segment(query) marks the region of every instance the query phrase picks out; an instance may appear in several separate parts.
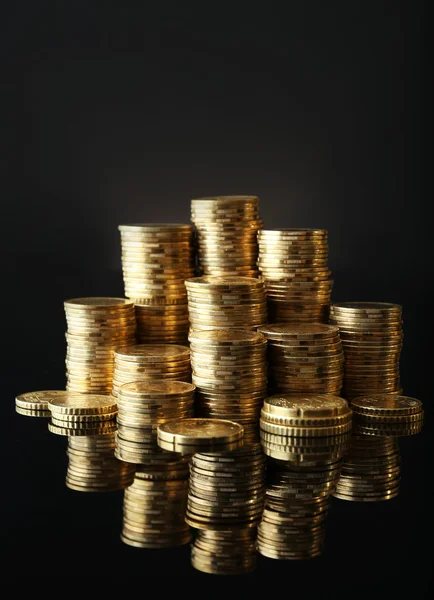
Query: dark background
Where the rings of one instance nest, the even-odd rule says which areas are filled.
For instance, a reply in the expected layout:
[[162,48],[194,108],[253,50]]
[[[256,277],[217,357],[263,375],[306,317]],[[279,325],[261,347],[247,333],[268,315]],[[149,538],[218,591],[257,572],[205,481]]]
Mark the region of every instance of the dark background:
[[121,582],[134,575],[203,576],[189,566],[189,547],[157,552],[134,549],[121,543],[122,492],[97,495],[76,493],[65,487],[66,440],[48,433],[45,421],[14,414],[14,395],[27,391],[64,388],[65,323],[62,300],[80,296],[123,296],[118,224],[133,222],[189,222],[191,197],[218,194],[258,194],[265,227],[315,227],[329,230],[330,264],[335,281],[333,301],[366,300],[402,303],[405,339],[401,363],[404,392],[425,402],[426,420],[423,434],[402,440],[402,494],[392,501],[371,506],[332,500],[326,550],[320,559],[299,563],[262,559],[254,577],[288,584],[288,592],[348,590],[390,591],[395,583],[410,584],[419,597],[431,588],[432,508],[427,502],[430,477],[432,377],[429,367],[432,305],[432,264],[426,258],[432,235],[424,177],[422,145],[427,116],[423,99],[424,39],[424,2],[326,2],[198,3],[169,1],[158,3],[59,1],[49,2],[22,1],[3,11],[1,41],[4,160],[2,164],[1,192],[3,284],[2,303],[2,381],[6,419],[3,537],[10,565],[25,564],[26,575],[61,576],[104,576],[107,569]]

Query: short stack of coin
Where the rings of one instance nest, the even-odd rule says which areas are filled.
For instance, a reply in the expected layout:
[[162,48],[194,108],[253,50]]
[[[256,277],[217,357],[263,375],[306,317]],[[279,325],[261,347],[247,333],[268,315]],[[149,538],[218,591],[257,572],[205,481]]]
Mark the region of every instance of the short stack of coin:
[[17,413],[25,416],[36,417],[49,417],[52,415],[48,405],[48,402],[52,395],[67,394],[67,392],[52,390],[41,391],[27,392],[16,396],[15,401],[15,409]]
[[196,412],[199,417],[227,419],[245,424],[258,422],[264,398],[267,393],[267,340],[261,333],[245,330],[218,330],[214,331],[192,331],[189,336],[192,371],[192,380],[197,387]]
[[422,430],[424,416],[424,412],[422,402],[415,398],[393,394],[382,394],[372,395],[358,396],[352,400],[351,404],[354,414],[357,432],[369,435],[384,435],[405,436],[417,434]]
[[194,234],[193,226],[186,224],[155,224],[121,225],[119,227],[121,237],[123,278],[126,297],[134,299],[137,324],[137,338],[140,343],[185,343],[189,328],[187,298],[184,280],[193,277],[195,272]]
[[121,298],[91,297],[71,299],[64,302],[67,325],[66,338],[67,342],[66,365],[67,390],[82,393],[110,394],[114,367],[113,358],[113,352],[116,347],[136,343],[136,322],[133,302]]
[[115,456],[121,460],[137,464],[164,463],[172,461],[175,457],[170,452],[164,452],[157,444],[157,426],[173,419],[183,419],[194,415],[194,398],[195,388],[193,384],[181,381],[158,381],[137,381],[125,384],[120,387],[117,399],[118,412],[117,419],[118,429],[116,435],[116,443]]
[[115,442],[115,432],[100,435],[78,436],[69,436],[67,453],[68,457],[68,467],[66,479],[66,486],[77,491],[88,492],[101,492],[119,490],[131,485],[134,479],[135,466],[119,460],[114,456]]
[[48,404],[51,414],[51,418],[48,426],[50,431],[58,435],[69,436],[76,436],[97,435],[116,432],[116,416],[118,411],[115,399],[108,395],[66,393],[60,392],[49,399]]
[[402,307],[398,304],[375,302],[346,302],[332,304],[330,312],[330,322],[338,326],[345,356],[344,388],[342,394],[349,400],[357,396],[368,394],[401,393],[400,387],[399,364],[403,340],[402,317]]
[[190,350],[188,346],[173,344],[137,344],[118,348],[114,354],[114,369],[112,395],[118,397],[120,387],[126,383],[142,381],[143,382],[153,382],[161,380],[191,381]]
[[198,570],[209,574],[238,575],[252,572],[257,568],[258,558],[256,547],[256,541],[257,531],[256,527],[245,527],[239,528],[235,527],[226,529],[213,530],[207,529],[196,529],[194,539],[191,548],[191,562],[193,567]]
[[291,229],[269,230],[263,229],[258,232],[258,243],[259,247],[258,264],[259,272],[265,280],[268,305],[269,323],[327,323],[328,319],[333,282],[328,265],[328,234],[326,230],[318,229]]
[[191,530],[185,519],[188,489],[188,464],[186,460],[178,457],[174,463],[167,462],[165,467],[154,468],[150,465],[141,465],[137,466],[134,482],[124,491],[123,510],[123,518],[121,540],[128,545],[143,548],[164,548],[178,546],[191,542]]
[[262,446],[267,456],[267,482],[264,512],[258,530],[257,546],[260,553],[269,558],[294,560],[312,558],[321,554],[324,546],[325,522],[330,497],[339,480],[343,457],[348,448],[351,425],[352,413],[345,399],[331,395],[304,396],[276,395],[265,399],[260,422]]
[[263,333],[268,341],[268,362],[269,368],[268,377],[269,393],[318,394],[326,393],[339,395],[342,387],[344,368],[344,356],[338,327],[324,324],[293,325],[289,324],[272,324],[259,327],[258,331]]
[[257,233],[263,224],[259,216],[259,198],[255,196],[218,196],[193,199],[191,203],[191,221],[195,224],[197,240],[198,266],[202,275],[226,276],[231,275],[254,277],[258,275],[257,264],[258,248]]
[[188,305],[190,328],[194,330],[237,329],[253,329],[267,322],[267,309],[266,298],[263,280],[250,277],[228,276],[223,277],[207,276],[202,276],[185,281],[188,295]]

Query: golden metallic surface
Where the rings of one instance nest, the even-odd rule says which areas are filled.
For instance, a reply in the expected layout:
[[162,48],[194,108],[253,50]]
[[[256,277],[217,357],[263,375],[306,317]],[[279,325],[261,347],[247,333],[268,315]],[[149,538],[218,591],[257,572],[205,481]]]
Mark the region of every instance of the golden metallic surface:
[[15,401],[16,408],[18,407],[29,410],[49,410],[49,400],[70,395],[67,391],[59,390],[44,390],[42,391],[27,392],[16,396]]
[[344,398],[329,394],[296,395],[278,394],[264,398],[264,409],[268,412],[278,415],[295,418],[304,419],[310,419],[322,417],[334,417],[344,414],[348,414],[348,403]]
[[227,443],[238,440],[243,437],[244,430],[242,426],[230,420],[206,419],[195,418],[197,419],[189,419],[177,420],[166,423],[158,427],[158,437],[167,442],[177,442],[181,444],[200,443]]
[[422,412],[423,408],[422,402],[418,399],[406,396],[385,394],[362,396],[352,399],[351,405],[354,412],[362,415],[383,416],[391,416],[389,417],[412,415]]
[[115,398],[109,396],[94,394],[83,394],[65,393],[63,392],[50,397],[48,401],[48,408],[54,413],[60,413],[74,415],[94,415],[102,413],[114,413],[117,409]]

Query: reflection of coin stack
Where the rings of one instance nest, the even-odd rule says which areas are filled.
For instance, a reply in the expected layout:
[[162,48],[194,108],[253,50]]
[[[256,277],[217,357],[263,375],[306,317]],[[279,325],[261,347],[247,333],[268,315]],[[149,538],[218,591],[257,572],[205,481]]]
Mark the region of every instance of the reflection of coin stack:
[[327,323],[330,301],[333,282],[330,278],[331,273],[328,267],[328,236],[326,230],[306,229],[283,229],[279,230],[258,230],[259,255],[258,260],[259,273],[265,278],[269,318],[269,323]]
[[66,335],[67,345],[66,364],[67,390],[84,393],[109,394],[112,387],[113,365],[113,352],[116,347],[135,343],[136,322],[133,301],[117,298],[104,298],[92,297],[72,299],[64,302],[67,325],[67,331]]
[[266,338],[260,333],[251,331],[231,330],[221,330],[217,331],[194,331],[189,334],[192,371],[192,379],[197,388],[196,408],[197,416],[232,420],[244,424],[258,422],[267,386]]
[[187,543],[190,539],[189,528],[184,521],[188,487],[188,458],[161,449],[157,443],[157,426],[173,419],[191,417],[193,413],[195,386],[190,383],[178,381],[140,381],[125,384],[120,387],[117,400],[118,408],[115,456],[124,461],[138,465],[133,485],[124,491],[124,518],[121,538],[124,543],[139,547],[159,547],[177,545]]
[[262,226],[262,222],[259,217],[259,198],[255,196],[218,196],[194,199],[191,202],[191,220],[196,227],[197,239],[198,265],[202,275],[237,275],[251,277],[257,277],[258,273],[256,262],[258,253],[257,232]]
[[372,502],[392,499],[399,494],[400,474],[400,458],[398,437],[418,434],[422,428],[424,412],[420,401],[413,398],[391,394],[362,396],[353,399],[351,404],[354,414],[354,434],[351,439],[350,448],[343,465],[340,479],[334,496],[340,499],[361,502]]
[[115,440],[115,432],[100,435],[80,436],[69,436],[67,453],[68,457],[68,467],[66,479],[66,486],[77,491],[92,492],[120,490],[132,484],[134,478],[135,466],[119,460],[114,456]]
[[117,397],[121,386],[126,383],[141,381],[146,382],[153,382],[157,380],[191,381],[190,351],[188,346],[169,344],[139,344],[118,348],[114,353],[114,370],[112,396]]
[[266,299],[263,281],[252,277],[223,277],[204,276],[185,281],[188,295],[188,307],[190,323],[190,328],[194,330],[237,329],[253,329],[267,322],[267,312]]
[[137,225],[119,225],[121,237],[123,278],[126,297],[134,299],[137,322],[137,337],[139,342],[150,343],[185,343],[188,332],[188,314],[187,299],[184,280],[194,276],[194,259],[193,226],[186,224],[137,224]]
[[109,395],[66,393],[61,391],[56,394],[52,395],[48,401],[48,406],[51,413],[51,417],[48,427],[51,432],[58,435],[69,436],[77,436],[98,435],[111,433],[116,430],[116,424],[117,406],[115,400]]
[[339,395],[342,386],[344,357],[337,327],[323,324],[292,325],[288,324],[263,325],[257,329],[264,334],[268,341],[268,363],[269,367],[268,380],[270,393],[318,394],[327,393]]
[[352,398],[365,394],[400,393],[399,363],[403,337],[401,306],[396,304],[369,302],[346,302],[332,304],[330,314],[330,322],[338,326],[345,356],[344,383],[344,389],[342,393],[350,402]]
[[352,412],[344,399],[330,395],[306,396],[275,395],[265,399],[260,422],[260,431],[263,448],[267,456],[267,482],[264,511],[258,530],[257,548],[263,556],[278,559],[307,559],[320,555],[323,551],[325,531],[325,521],[328,509],[329,499],[339,480],[342,459],[347,449],[351,426]]

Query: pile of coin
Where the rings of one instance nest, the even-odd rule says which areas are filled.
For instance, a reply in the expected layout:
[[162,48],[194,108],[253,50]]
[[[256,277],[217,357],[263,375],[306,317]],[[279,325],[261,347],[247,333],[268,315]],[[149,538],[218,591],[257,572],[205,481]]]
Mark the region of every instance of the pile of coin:
[[184,343],[188,332],[188,308],[184,280],[193,277],[195,272],[194,259],[194,233],[193,226],[186,224],[146,224],[119,225],[122,251],[122,265],[125,296],[134,299],[136,304],[137,331],[138,341],[142,343]]
[[256,549],[256,541],[257,529],[253,527],[235,528],[214,530],[206,529],[196,529],[191,549],[191,562],[193,567],[198,570],[210,574],[239,575],[251,572],[257,568],[258,556]]
[[268,363],[269,367],[268,378],[269,393],[318,394],[329,393],[339,396],[342,386],[344,371],[344,355],[339,335],[339,327],[323,324],[292,325],[288,324],[271,324],[259,327],[258,331],[264,334],[268,341]]
[[258,253],[257,233],[263,224],[259,214],[259,198],[255,196],[217,196],[192,199],[191,204],[191,221],[195,224],[197,239],[197,250],[198,266],[202,275],[235,275],[251,277],[257,277],[258,273],[256,262]]
[[339,480],[343,457],[348,449],[352,412],[344,398],[328,395],[306,396],[276,395],[265,399],[260,424],[263,449],[267,456],[267,478],[265,504],[261,522],[258,528],[257,548],[261,554],[270,558],[291,560],[312,558],[321,554],[324,546],[325,524],[329,503],[329,499]]
[[267,322],[267,309],[266,298],[263,280],[251,277],[227,276],[223,277],[203,276],[187,280],[185,284],[187,289],[190,328],[194,330],[209,330],[234,328],[239,329],[253,329]]
[[120,387],[117,399],[118,411],[115,456],[121,460],[137,464],[147,464],[152,457],[153,463],[171,461],[176,457],[160,449],[157,442],[157,426],[173,419],[183,419],[194,415],[194,400],[195,386],[191,383],[180,381],[159,381],[135,381],[125,384]]
[[167,463],[166,468],[153,469],[148,465],[138,465],[133,484],[124,490],[123,509],[123,518],[121,540],[128,545],[141,548],[167,548],[185,544],[191,541],[191,530],[185,520],[188,489],[188,463],[178,458],[173,464]]
[[344,388],[341,394],[350,401],[355,397],[364,394],[401,393],[399,371],[399,363],[403,339],[402,320],[402,307],[396,304],[377,302],[345,302],[332,304],[330,311],[330,322],[338,326],[345,356]]
[[[52,390],[45,390],[43,391],[27,392],[16,396],[15,401],[15,409],[17,413],[25,416],[36,417],[51,417],[51,412],[48,405],[50,397],[51,399],[53,392],[55,396],[60,391]],[[64,394],[68,394],[65,390]]]
[[159,380],[191,381],[190,350],[188,346],[173,344],[138,344],[129,346],[119,347],[114,354],[114,369],[112,395],[117,398],[121,386],[126,383],[142,381],[143,382],[152,382]]
[[131,485],[134,479],[135,466],[119,460],[114,456],[115,440],[115,431],[107,434],[83,436],[69,436],[67,449],[68,465],[66,479],[66,486],[71,489],[84,492],[102,492],[119,490]]
[[108,395],[67,393],[60,391],[57,394],[51,391],[51,396],[48,401],[48,407],[51,413],[51,417],[48,427],[51,432],[58,435],[69,436],[82,436],[107,434],[116,431],[116,416],[118,411],[115,399]]
[[113,362],[113,352],[116,347],[136,343],[136,322],[133,302],[122,298],[94,297],[72,299],[65,301],[64,306],[67,324],[66,338],[67,342],[66,365],[67,390],[83,393],[110,394],[114,367]]
[[233,420],[243,424],[258,422],[264,398],[267,393],[267,340],[261,333],[245,330],[232,330],[201,331],[192,331],[189,335],[192,371],[192,380],[197,387],[196,412],[198,416]]
[[263,229],[258,232],[258,243],[259,247],[258,264],[259,272],[265,280],[268,303],[269,323],[328,323],[330,300],[333,283],[328,265],[328,231],[320,229],[293,229],[267,230]]

